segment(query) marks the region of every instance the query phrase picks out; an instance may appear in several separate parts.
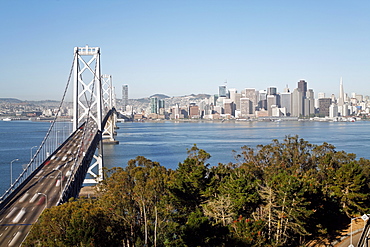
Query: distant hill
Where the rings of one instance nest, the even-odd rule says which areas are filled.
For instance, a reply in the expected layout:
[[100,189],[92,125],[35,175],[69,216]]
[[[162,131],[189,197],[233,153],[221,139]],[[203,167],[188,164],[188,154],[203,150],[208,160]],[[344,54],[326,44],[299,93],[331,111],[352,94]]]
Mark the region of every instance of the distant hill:
[[160,99],[171,98],[169,96],[162,94],[155,94],[151,96],[148,98],[156,97]]
[[15,98],[0,98],[0,102],[3,103],[21,103],[24,102],[20,100]]
[[194,95],[196,94],[192,94],[187,96],[191,96],[195,98],[208,98],[212,95],[206,94],[200,94]]

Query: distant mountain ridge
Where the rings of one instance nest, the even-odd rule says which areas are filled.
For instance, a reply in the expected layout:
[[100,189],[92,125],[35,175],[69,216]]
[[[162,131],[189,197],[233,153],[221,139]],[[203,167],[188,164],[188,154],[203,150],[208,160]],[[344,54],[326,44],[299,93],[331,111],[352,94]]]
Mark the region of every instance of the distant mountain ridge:
[[[208,98],[212,95],[208,94],[193,94],[181,96],[170,96],[163,94],[154,94],[148,97],[135,99],[129,99],[131,100],[140,101],[148,101],[150,98],[155,97],[159,98],[160,99],[181,98],[183,97],[202,98]],[[61,101],[53,100],[22,100],[15,98],[0,98],[0,103],[10,103],[14,104],[21,103],[40,103],[44,104],[51,103],[58,103]]]
[[24,101],[14,98],[0,98],[0,102],[5,103],[21,103]]

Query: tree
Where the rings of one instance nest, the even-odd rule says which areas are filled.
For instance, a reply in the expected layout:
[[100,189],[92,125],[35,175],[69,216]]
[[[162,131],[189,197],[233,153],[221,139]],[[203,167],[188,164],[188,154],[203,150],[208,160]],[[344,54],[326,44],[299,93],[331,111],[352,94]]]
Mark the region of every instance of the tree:
[[117,168],[110,170],[106,180],[98,186],[101,192],[100,203],[106,208],[110,208],[112,217],[121,221],[124,229],[123,237],[128,246],[137,246],[146,245],[157,246],[159,240],[163,243],[166,235],[165,231],[169,213],[173,209],[163,202],[167,194],[167,190],[165,186],[169,177],[169,173],[166,168],[139,155],[137,158],[129,161],[127,167],[124,169]]
[[81,200],[75,201],[71,200],[71,201],[56,207],[45,210],[39,219],[33,226],[24,244],[26,246],[117,246],[120,244],[120,240],[116,233],[119,232],[119,224],[115,221],[107,217],[106,211],[91,200]]

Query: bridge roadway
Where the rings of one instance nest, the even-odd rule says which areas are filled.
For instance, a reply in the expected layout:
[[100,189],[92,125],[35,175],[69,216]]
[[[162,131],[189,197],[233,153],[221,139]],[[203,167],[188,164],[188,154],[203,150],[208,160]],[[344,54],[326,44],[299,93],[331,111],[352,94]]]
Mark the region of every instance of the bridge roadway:
[[83,151],[83,147],[79,148],[81,144],[81,137],[88,141],[81,145],[87,147],[86,144],[90,145],[96,133],[96,128],[91,128],[87,138],[83,133],[82,127],[71,135],[69,139],[61,146],[41,165],[39,169],[34,175],[4,207],[0,214],[0,246],[20,246],[28,234],[33,223],[35,223],[44,209],[55,205],[58,203],[64,184],[67,180],[76,170],[77,165],[76,158],[84,155]]

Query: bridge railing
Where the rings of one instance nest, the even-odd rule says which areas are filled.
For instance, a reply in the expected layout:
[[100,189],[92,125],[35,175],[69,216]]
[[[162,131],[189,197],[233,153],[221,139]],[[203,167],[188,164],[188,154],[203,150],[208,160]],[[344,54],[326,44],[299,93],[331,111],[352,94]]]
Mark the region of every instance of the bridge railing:
[[[34,173],[39,170],[42,165],[50,160],[50,157],[56,153],[70,137],[69,135],[67,139],[63,140],[65,138],[59,137],[58,139],[58,132],[61,131],[55,128],[56,118],[49,128],[47,133],[42,142],[28,164],[24,168],[23,170],[13,183],[12,180],[10,186],[0,198],[0,203],[4,201],[10,194],[17,190],[19,186],[20,186]],[[59,141],[62,140],[62,146]]]

